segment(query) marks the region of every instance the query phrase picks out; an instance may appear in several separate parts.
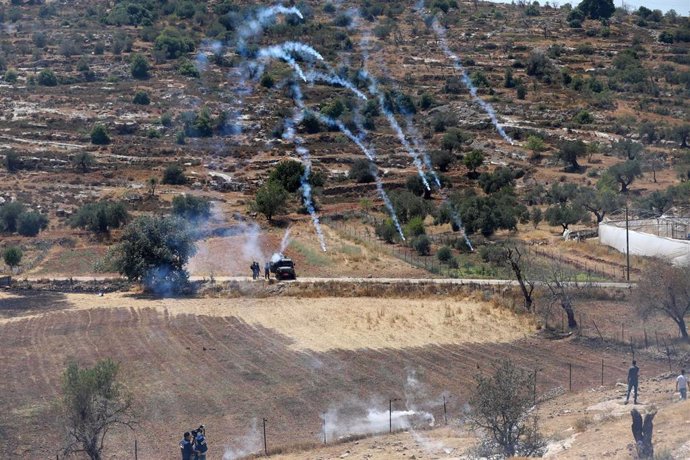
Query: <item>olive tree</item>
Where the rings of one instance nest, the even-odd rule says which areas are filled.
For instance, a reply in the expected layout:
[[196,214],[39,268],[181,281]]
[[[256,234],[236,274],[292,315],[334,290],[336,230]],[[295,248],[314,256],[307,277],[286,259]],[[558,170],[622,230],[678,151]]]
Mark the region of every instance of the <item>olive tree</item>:
[[196,251],[192,233],[185,221],[175,217],[148,216],[139,217],[128,224],[124,229],[120,243],[111,250],[110,255],[113,265],[118,272],[133,281],[141,281],[146,288],[160,294],[176,293],[184,289],[187,285],[188,274],[184,268],[188,260]]
[[493,363],[491,375],[477,374],[475,377],[476,387],[470,399],[471,412],[469,418],[474,426],[483,430],[488,436],[488,441],[484,447],[484,452],[479,453],[481,457],[495,458],[496,454],[507,457],[520,456],[540,456],[543,452],[546,444],[539,432],[537,420],[531,409],[534,402],[534,381],[531,372],[518,368],[510,359]]
[[646,265],[637,284],[635,297],[638,311],[641,317],[646,318],[658,314],[665,315],[675,322],[683,339],[690,342],[684,317],[690,312],[690,266],[675,266],[658,259],[652,259]]
[[133,428],[134,420],[132,399],[129,393],[118,380],[119,365],[111,360],[107,359],[98,362],[91,368],[80,367],[76,362],[71,362],[62,375],[62,419],[68,435],[68,441],[62,452],[66,455],[82,453],[92,460],[99,460],[103,458],[104,441],[107,434],[115,427],[122,426]]
[[16,246],[11,246],[6,248],[3,252],[3,259],[5,264],[10,267],[10,270],[19,265],[23,256],[23,254],[20,248]]

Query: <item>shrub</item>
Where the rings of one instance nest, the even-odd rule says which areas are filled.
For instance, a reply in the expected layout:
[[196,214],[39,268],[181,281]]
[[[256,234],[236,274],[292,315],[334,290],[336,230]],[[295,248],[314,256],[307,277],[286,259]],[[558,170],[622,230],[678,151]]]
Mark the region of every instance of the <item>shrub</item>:
[[58,85],[58,81],[56,76],[54,72],[50,69],[44,69],[37,75],[37,83],[42,86],[48,86],[50,87]]
[[156,37],[154,44],[154,48],[164,52],[167,59],[175,59],[186,53],[194,51],[195,47],[194,43],[192,39],[182,34],[178,29],[166,28]]
[[92,129],[90,135],[91,143],[97,145],[105,145],[109,144],[111,140],[106,129],[104,125],[100,124],[96,124]]
[[162,182],[163,184],[176,185],[182,185],[186,184],[187,180],[182,167],[176,164],[168,165],[164,171]]
[[375,234],[387,243],[391,244],[395,242],[398,237],[398,232],[393,221],[389,218],[382,222],[377,225],[375,229]]
[[4,163],[7,171],[10,173],[16,172],[20,168],[21,161],[18,154],[14,151],[11,150],[6,152],[5,157]]
[[440,262],[446,263],[453,259],[453,256],[452,252],[451,247],[443,245],[437,252],[437,257]]
[[345,13],[341,13],[334,19],[333,23],[335,26],[342,27],[348,27],[352,24],[352,19],[349,15]]
[[23,254],[20,248],[16,246],[11,246],[6,248],[3,252],[3,257],[4,263],[11,268],[18,266],[21,261]]
[[211,213],[211,202],[206,198],[185,194],[183,195],[174,196],[172,203],[173,207],[173,214],[190,220],[210,217]]
[[147,92],[145,91],[137,91],[134,96],[134,97],[132,101],[134,104],[141,105],[149,105],[151,101],[149,96]]
[[95,233],[106,233],[113,229],[118,228],[124,224],[129,220],[129,215],[123,203],[104,200],[98,202],[85,204],[74,214],[70,220],[70,226],[74,228],[80,228],[91,231]]
[[130,66],[130,71],[133,78],[140,79],[145,79],[149,78],[150,74],[150,65],[146,58],[142,55],[137,53],[131,57]]
[[527,91],[526,87],[522,85],[518,85],[516,89],[516,94],[518,99],[520,100],[524,100],[526,96],[527,92]]
[[443,150],[436,150],[431,152],[431,161],[433,166],[439,169],[439,171],[444,172],[448,171],[449,167],[453,164],[456,158],[453,154],[447,151]]
[[24,204],[20,202],[14,201],[0,206],[0,230],[11,233],[15,232],[17,229],[17,222],[18,218],[25,210]]
[[426,256],[430,254],[431,246],[431,241],[428,236],[424,235],[420,235],[412,240],[412,245],[415,250],[418,254],[422,256]]
[[422,216],[415,216],[409,220],[409,222],[405,225],[404,232],[407,238],[413,238],[425,234],[424,220]]
[[294,193],[298,191],[301,186],[305,168],[301,162],[294,160],[286,160],[281,162],[270,172],[269,181],[273,181],[279,183],[288,193]]
[[47,227],[48,223],[48,219],[43,215],[37,212],[23,212],[17,219],[17,231],[20,235],[27,236],[36,236],[39,232]]
[[15,68],[9,68],[5,73],[3,78],[6,82],[10,83],[14,83],[16,82],[18,78],[18,74]]
[[180,75],[187,76],[193,78],[200,78],[200,72],[198,68],[194,64],[194,63],[188,60],[183,60],[181,64],[178,67],[178,72]]
[[589,124],[593,123],[594,119],[592,115],[586,110],[582,109],[574,118],[574,121],[579,124]]
[[271,75],[267,72],[262,75],[262,76],[260,80],[260,84],[264,87],[269,89],[273,87],[275,82]]
[[358,183],[369,183],[374,181],[376,172],[376,166],[368,160],[364,159],[357,159],[352,165],[348,174],[348,177]]

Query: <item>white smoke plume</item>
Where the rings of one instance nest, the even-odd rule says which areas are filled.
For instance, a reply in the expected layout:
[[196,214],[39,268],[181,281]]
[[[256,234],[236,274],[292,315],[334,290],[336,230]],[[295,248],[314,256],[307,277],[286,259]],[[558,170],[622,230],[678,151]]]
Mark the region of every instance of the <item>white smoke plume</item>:
[[262,448],[262,436],[258,427],[258,423],[256,419],[253,419],[252,426],[248,432],[243,436],[235,439],[234,443],[230,446],[226,446],[222,459],[225,460],[234,460],[242,458],[254,453],[259,452]]

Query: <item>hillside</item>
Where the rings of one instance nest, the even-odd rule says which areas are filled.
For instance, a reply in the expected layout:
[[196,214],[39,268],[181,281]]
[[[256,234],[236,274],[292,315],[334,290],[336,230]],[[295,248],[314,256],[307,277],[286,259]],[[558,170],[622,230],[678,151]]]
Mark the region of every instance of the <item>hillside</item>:
[[[279,161],[290,158],[311,163],[316,216],[348,219],[363,213],[379,222],[392,215],[381,200],[386,193],[402,226],[417,215],[432,214],[438,224],[461,218],[474,243],[530,220],[554,234],[563,220],[589,225],[597,219],[579,201],[596,202],[599,214],[610,215],[621,209],[624,197],[639,215],[656,215],[687,204],[687,161],[688,69],[687,17],[618,11],[607,21],[584,20],[577,28],[567,7],[517,7],[499,4],[436,2],[422,11],[405,4],[394,6],[369,2],[358,13],[349,6],[304,2],[297,5],[303,17],[278,11],[261,16],[242,2],[126,2],[74,2],[64,9],[55,3],[17,2],[2,7],[4,25],[0,70],[6,72],[1,98],[2,152],[12,171],[1,171],[3,201],[17,200],[47,217],[49,224],[39,241],[6,235],[2,245],[20,243],[26,254],[23,270],[39,267],[44,257],[73,257],[65,249],[79,247],[82,274],[90,272],[112,240],[68,227],[68,220],[84,203],[100,200],[122,200],[130,214],[168,211],[172,197],[185,192],[215,201],[223,225],[242,224],[255,193]],[[366,156],[346,135],[307,116],[297,127],[298,142],[310,151],[300,154],[288,134],[295,103],[294,84],[300,85],[305,109],[339,119],[374,154],[382,188],[347,177],[354,160]],[[160,183],[168,165],[182,166],[187,184],[149,186],[151,177]],[[566,140],[585,140],[577,166],[558,160]],[[630,192],[618,195],[621,185],[607,168],[617,164],[632,166]],[[285,223],[309,219],[296,194],[284,206]],[[290,51],[299,61],[286,60],[274,46],[300,40],[311,52]],[[432,186],[438,177],[446,189],[425,192],[414,171],[421,162]],[[549,217],[547,210],[565,202],[578,208],[574,215]],[[90,135],[96,124],[105,128],[108,139],[93,140]],[[581,185],[580,195],[552,189],[563,184]],[[506,139],[492,125],[486,110],[494,110]],[[447,225],[427,226],[427,233],[450,233]],[[496,211],[485,216],[470,210],[487,206]],[[352,83],[354,92],[324,80]],[[457,67],[460,62],[472,84],[469,88]],[[592,197],[596,186],[613,192]],[[459,63],[444,55],[444,41]],[[293,73],[309,72],[308,85]],[[429,197],[423,203],[404,190]],[[267,232],[262,215],[252,214]],[[503,190],[511,184],[516,194]]]

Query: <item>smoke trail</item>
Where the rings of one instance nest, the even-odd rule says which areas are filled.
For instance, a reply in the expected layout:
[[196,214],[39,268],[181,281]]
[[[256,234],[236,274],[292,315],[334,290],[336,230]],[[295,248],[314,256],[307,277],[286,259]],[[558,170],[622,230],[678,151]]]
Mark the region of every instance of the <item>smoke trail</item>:
[[258,11],[255,18],[244,23],[237,33],[237,39],[236,43],[237,49],[242,51],[246,44],[246,40],[250,38],[258,35],[262,32],[264,27],[278,14],[285,14],[283,15],[293,14],[297,15],[300,19],[303,19],[303,15],[299,9],[295,7],[285,7],[282,5],[275,5],[275,6],[264,8]]
[[[442,187],[440,179],[434,169],[426,147],[423,142],[420,134],[414,125],[413,119],[411,114],[405,112],[406,129],[413,143],[416,150],[421,156],[438,189],[444,203],[448,203],[448,198]],[[451,214],[451,218],[455,224],[462,232],[463,237],[468,247],[473,251],[473,247],[465,231],[462,220],[458,212],[449,204],[449,210]],[[365,64],[369,61],[368,44],[369,37],[367,33],[363,33],[360,43],[360,47],[363,55],[363,60]],[[374,85],[376,82],[373,76],[364,70],[363,75],[367,77]],[[426,189],[430,190],[428,185]]]
[[[514,144],[514,140],[508,136],[499,123],[493,107],[478,96],[476,88],[469,77],[459,57],[451,51],[448,45],[445,31],[438,21],[436,17],[433,17],[432,27],[438,38],[442,49],[444,53],[453,63],[453,67],[460,73],[462,81],[469,91],[474,101],[486,112],[497,131],[501,137],[512,145]],[[423,16],[422,11],[424,3],[425,2],[421,1],[416,4],[416,8],[420,16]]]
[[287,128],[283,135],[284,139],[294,142],[296,146],[296,151],[301,157],[304,167],[304,172],[301,178],[301,188],[305,206],[310,215],[317,234],[322,251],[326,252],[326,247],[325,240],[318,216],[314,207],[312,198],[311,187],[309,180],[312,164],[309,150],[303,146],[303,139],[296,135],[296,127],[302,121],[305,107],[301,90],[295,83],[292,87],[292,97],[296,104],[295,110],[292,118],[287,120]]
[[306,75],[306,80],[310,82],[319,81],[323,81],[335,85],[339,85],[348,89],[361,99],[367,100],[367,96],[355,87],[352,83],[345,79],[337,75],[331,75],[316,71],[309,71]]
[[325,124],[337,127],[347,137],[360,148],[372,165],[371,172],[374,177],[378,194],[381,197],[402,240],[405,241],[405,237],[391,201],[387,194],[383,188],[383,184],[375,166],[376,155],[374,151],[368,148],[363,144],[361,139],[353,134],[340,120],[336,120],[314,111],[309,111],[309,113],[316,117],[320,121]]
[[[234,41],[235,48],[239,55],[246,58],[246,41],[262,33],[264,27],[278,14],[294,14],[303,19],[303,15],[299,9],[295,7],[291,7],[287,8],[281,5],[276,5],[271,7],[261,9],[256,13],[254,18],[247,21],[239,28]],[[245,61],[243,64],[232,70],[229,74],[229,76],[237,79],[238,83],[234,89],[235,99],[234,97],[235,108],[231,111],[229,119],[234,121],[234,129],[232,134],[239,134],[242,130],[239,119],[245,97],[251,94],[252,88],[246,84],[248,78],[247,73],[251,73],[250,67]],[[219,53],[220,49],[214,51]]]
[[264,61],[268,59],[280,59],[286,62],[304,82],[308,80],[301,68],[291,54],[292,53],[313,57],[318,60],[323,60],[323,57],[315,50],[310,46],[297,42],[286,42],[281,44],[262,48],[258,51],[257,58]]
[[376,79],[368,73],[367,69],[361,69],[359,74],[370,81],[369,90],[372,94],[376,95],[379,103],[379,107],[386,117],[390,125],[405,148],[411,158],[424,185],[427,190],[431,190],[429,183],[423,170],[423,166],[416,151],[410,144],[394,116],[387,108],[385,103],[384,94],[378,89],[378,85]]
[[281,241],[279,253],[283,254],[287,248],[291,241],[290,237],[291,229],[292,228],[288,227],[285,232]]

